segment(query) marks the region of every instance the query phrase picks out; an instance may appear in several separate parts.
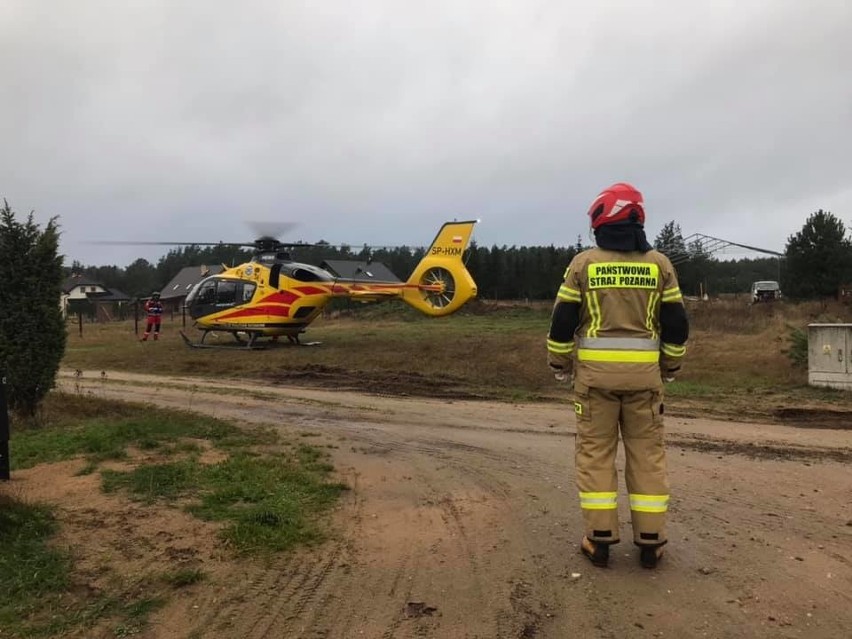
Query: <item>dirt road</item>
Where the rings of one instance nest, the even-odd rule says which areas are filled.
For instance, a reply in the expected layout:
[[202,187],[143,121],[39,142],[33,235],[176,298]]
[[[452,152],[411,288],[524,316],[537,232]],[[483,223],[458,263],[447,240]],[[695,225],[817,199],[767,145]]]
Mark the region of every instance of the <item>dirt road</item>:
[[232,564],[155,616],[148,634],[153,637],[433,638],[844,637],[852,632],[852,432],[671,418],[667,421],[672,499],[668,552],[658,572],[642,570],[629,538],[629,512],[622,504],[622,539],[609,569],[593,569],[577,552],[582,523],[573,482],[573,418],[566,405],[523,405],[405,398],[269,386],[254,381],[222,382],[125,374],[84,372],[81,380],[63,376],[65,390],[192,410],[242,422],[273,425],[285,434],[314,435],[307,442],[331,445],[334,463],[351,488],[335,515],[332,541],[267,563]]

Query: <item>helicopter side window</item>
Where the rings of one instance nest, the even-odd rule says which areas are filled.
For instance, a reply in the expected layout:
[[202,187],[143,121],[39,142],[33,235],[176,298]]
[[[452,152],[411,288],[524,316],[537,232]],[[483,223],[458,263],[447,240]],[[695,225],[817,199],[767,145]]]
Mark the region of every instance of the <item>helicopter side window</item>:
[[235,304],[237,299],[237,282],[225,280],[219,280],[216,295],[216,306],[231,306]]
[[252,283],[243,283],[242,293],[241,298],[241,303],[246,303],[250,302],[253,296],[256,289],[256,285]]
[[198,291],[196,298],[196,303],[200,305],[214,304],[216,293],[216,285],[215,281],[208,281],[203,284]]
[[304,282],[308,282],[319,281],[320,278],[314,273],[305,269],[297,268],[292,271],[292,277],[297,280]]
[[292,268],[285,274],[294,279],[303,282],[312,282],[331,281],[333,278],[327,273],[309,265],[300,265]]

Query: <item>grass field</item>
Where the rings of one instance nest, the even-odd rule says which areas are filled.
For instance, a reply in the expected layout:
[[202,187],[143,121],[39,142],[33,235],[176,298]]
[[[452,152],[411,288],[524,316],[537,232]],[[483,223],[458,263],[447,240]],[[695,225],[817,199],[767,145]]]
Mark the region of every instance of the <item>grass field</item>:
[[[355,388],[375,392],[486,398],[514,401],[529,400],[548,401],[564,397],[565,390],[554,383],[545,365],[545,336],[549,327],[550,304],[489,304],[477,301],[449,318],[431,319],[395,303],[367,307],[360,311],[319,318],[309,329],[304,339],[322,341],[318,347],[284,347],[261,351],[227,350],[193,350],[185,347],[179,339],[180,318],[165,322],[161,342],[138,343],[131,323],[84,325],[82,338],[70,325],[65,368],[107,369],[220,377],[257,378],[273,382]],[[670,407],[683,412],[752,417],[771,416],[778,407],[832,406],[849,400],[844,393],[808,388],[805,368],[794,366],[786,353],[791,347],[790,332],[815,321],[849,321],[852,309],[838,305],[808,304],[749,305],[744,301],[732,300],[689,305],[692,329],[687,359],[680,379],[668,387]]]
[[[175,591],[205,579],[200,564],[157,560],[157,552],[145,561],[147,539],[127,534],[156,513],[169,521],[169,512],[186,513],[213,526],[204,538],[219,538],[221,547],[235,557],[264,554],[318,542],[325,537],[323,514],[346,487],[328,479],[333,469],[326,461],[327,452],[299,441],[287,442],[271,431],[244,430],[221,420],[80,396],[53,393],[45,401],[36,426],[16,421],[13,445],[13,474],[19,478],[27,468],[77,459],[77,472],[67,477],[45,475],[47,466],[39,466],[39,481],[65,482],[71,491],[78,477],[97,474],[104,501],[89,497],[77,509],[60,498],[42,504],[16,496],[14,484],[0,486],[0,560],[4,596],[0,600],[0,636],[65,636],[97,625],[118,637],[139,633],[149,613],[165,604]],[[98,541],[79,539],[92,525],[107,531]],[[146,564],[140,569],[128,568],[126,557],[138,558],[140,552]],[[118,522],[118,539],[106,534]]]

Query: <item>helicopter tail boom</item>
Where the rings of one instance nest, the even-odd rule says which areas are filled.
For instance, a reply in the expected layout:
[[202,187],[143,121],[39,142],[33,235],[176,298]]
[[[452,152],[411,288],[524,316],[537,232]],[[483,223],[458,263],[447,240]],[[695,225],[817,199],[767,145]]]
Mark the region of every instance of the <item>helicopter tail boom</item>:
[[443,225],[432,244],[407,281],[402,296],[404,301],[425,314],[433,316],[441,316],[448,315],[456,311],[465,303],[477,295],[476,283],[466,268],[462,258],[470,240],[476,220],[460,222],[448,222]]

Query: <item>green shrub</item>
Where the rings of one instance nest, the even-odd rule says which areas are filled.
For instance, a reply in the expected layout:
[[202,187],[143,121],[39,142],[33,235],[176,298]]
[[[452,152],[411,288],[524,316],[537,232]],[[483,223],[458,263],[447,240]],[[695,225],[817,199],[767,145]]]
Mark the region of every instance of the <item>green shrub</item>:
[[806,331],[796,327],[789,327],[790,329],[788,336],[789,346],[785,352],[795,368],[803,368],[807,367],[808,359],[808,336]]
[[55,219],[51,219],[42,231],[34,221],[32,212],[24,223],[18,221],[6,201],[0,211],[0,310],[0,371],[6,378],[6,391],[9,408],[28,416],[34,415],[42,399],[54,385],[55,377],[64,353],[66,332],[60,306],[60,299],[63,280],[62,256],[58,254],[59,229]]

